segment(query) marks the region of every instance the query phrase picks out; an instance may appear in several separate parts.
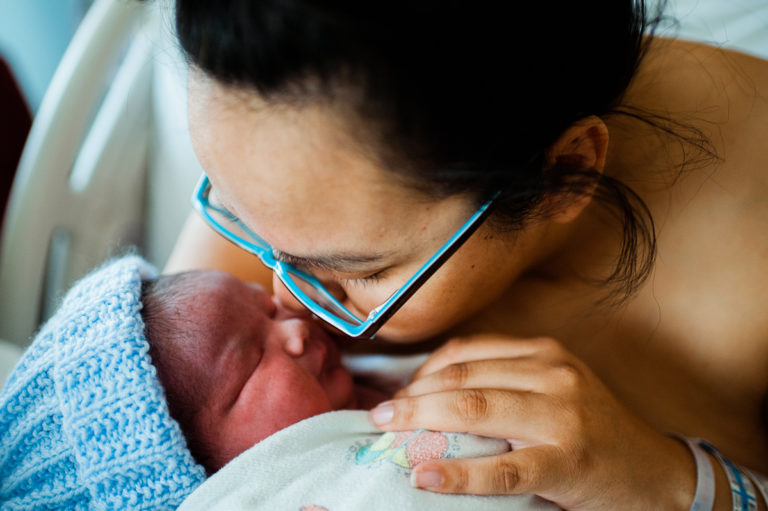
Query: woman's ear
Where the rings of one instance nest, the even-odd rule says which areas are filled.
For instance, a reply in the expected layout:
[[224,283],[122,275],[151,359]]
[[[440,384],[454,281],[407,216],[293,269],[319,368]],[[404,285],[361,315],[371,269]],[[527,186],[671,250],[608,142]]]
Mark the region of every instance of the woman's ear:
[[[598,117],[593,115],[579,120],[567,128],[545,153],[545,173],[555,165],[576,170],[603,172],[605,164],[609,139],[608,129],[602,120]],[[545,207],[553,208],[549,218],[559,223],[567,223],[576,218],[586,207],[591,202],[597,182],[586,187],[578,187],[578,191],[570,191],[566,188],[562,193],[555,194],[552,198],[545,201]]]

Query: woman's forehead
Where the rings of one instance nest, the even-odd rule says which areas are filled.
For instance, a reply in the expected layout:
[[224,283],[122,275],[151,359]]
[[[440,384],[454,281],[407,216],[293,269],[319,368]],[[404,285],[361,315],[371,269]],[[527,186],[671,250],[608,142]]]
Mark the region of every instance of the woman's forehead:
[[[237,109],[231,106],[190,117],[190,123],[196,150],[220,200],[269,243],[289,253],[323,250],[358,253],[361,242],[378,251],[397,243],[409,240],[402,237],[425,228],[442,235],[440,224],[444,218],[450,230],[468,208],[468,201],[459,198],[435,200],[405,185],[395,172],[381,167],[377,159],[350,135],[343,122],[322,106],[308,106],[300,110],[280,109],[267,113],[247,108]],[[217,102],[214,97],[209,104],[212,108]]]
[[335,258],[360,259],[386,257],[427,237],[447,238],[465,217],[467,208],[464,201],[447,200],[436,203],[409,202],[396,195],[397,191],[387,187],[366,186],[365,181],[339,180],[318,176],[318,172],[308,169],[304,178],[299,172],[287,171],[277,172],[259,165],[251,172],[214,172],[211,178],[214,188],[221,192],[219,197],[225,205],[261,237],[278,250],[292,255]]

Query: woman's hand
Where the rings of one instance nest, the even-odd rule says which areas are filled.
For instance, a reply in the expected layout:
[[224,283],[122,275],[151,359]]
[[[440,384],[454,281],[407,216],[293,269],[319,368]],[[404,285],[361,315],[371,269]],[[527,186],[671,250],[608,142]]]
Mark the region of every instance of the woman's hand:
[[449,459],[424,462],[414,469],[411,482],[420,487],[440,493],[502,494],[535,493],[567,509],[689,509],[696,486],[696,471],[692,457],[682,444],[652,429],[625,409],[587,366],[552,339],[512,339],[495,336],[483,336],[452,341],[436,351],[415,375],[412,383],[395,395],[395,399],[372,410],[373,421],[384,431],[419,429],[473,433],[479,435],[508,439],[513,450],[503,455],[474,459]]

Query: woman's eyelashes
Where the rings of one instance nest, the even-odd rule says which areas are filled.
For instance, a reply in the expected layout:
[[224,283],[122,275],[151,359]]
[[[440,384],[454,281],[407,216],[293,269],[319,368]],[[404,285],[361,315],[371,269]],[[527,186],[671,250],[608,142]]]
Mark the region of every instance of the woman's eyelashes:
[[302,267],[302,271],[312,275],[327,287],[332,287],[335,285],[343,285],[362,286],[375,284],[382,280],[388,272],[388,268],[362,275],[353,273],[341,272],[332,270],[318,269],[314,269],[304,270]]
[[339,278],[340,283],[354,285],[362,286],[371,285],[378,283],[382,278],[385,273],[385,269],[362,277],[350,278]]

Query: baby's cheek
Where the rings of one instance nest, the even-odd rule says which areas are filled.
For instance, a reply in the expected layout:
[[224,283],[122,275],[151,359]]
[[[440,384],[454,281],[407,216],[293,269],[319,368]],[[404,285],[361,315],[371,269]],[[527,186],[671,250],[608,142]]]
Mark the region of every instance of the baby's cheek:
[[324,390],[317,379],[311,378],[304,374],[298,374],[291,378],[285,378],[271,386],[271,406],[269,411],[275,424],[280,424],[285,427],[310,417],[334,410]]
[[278,431],[307,418],[332,410],[328,399],[319,384],[294,375],[283,373],[264,379],[258,387],[251,387],[241,394],[235,406],[223,419],[224,424],[217,430],[225,435],[217,435],[225,440],[227,451],[233,451],[237,454]]

